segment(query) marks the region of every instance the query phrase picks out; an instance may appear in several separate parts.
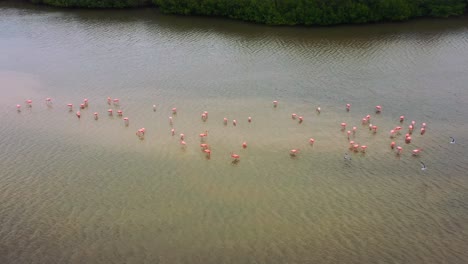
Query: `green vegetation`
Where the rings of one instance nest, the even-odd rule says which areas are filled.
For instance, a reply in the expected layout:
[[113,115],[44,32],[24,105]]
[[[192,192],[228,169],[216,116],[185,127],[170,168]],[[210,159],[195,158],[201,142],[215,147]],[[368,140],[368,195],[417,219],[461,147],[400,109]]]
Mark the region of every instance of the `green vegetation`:
[[146,6],[151,4],[151,0],[29,0],[33,3],[45,4],[54,6],[65,7],[75,7],[96,8],[122,8],[133,7]]
[[354,23],[369,23],[383,21],[402,21],[416,17],[445,17],[462,15],[466,10],[468,0],[30,0],[33,2],[65,7],[114,8],[133,7],[147,5],[156,5],[162,12],[171,14],[219,16],[274,25],[328,25]]

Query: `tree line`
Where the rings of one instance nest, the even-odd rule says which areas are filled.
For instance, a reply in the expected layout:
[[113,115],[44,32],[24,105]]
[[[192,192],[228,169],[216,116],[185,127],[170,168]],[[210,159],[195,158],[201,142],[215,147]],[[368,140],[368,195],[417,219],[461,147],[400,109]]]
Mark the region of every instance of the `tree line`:
[[29,0],[32,2],[64,7],[111,8],[117,8],[147,6],[156,6],[164,13],[170,14],[191,15],[218,16],[273,25],[325,25],[367,23],[386,21],[402,21],[417,17],[442,17],[457,16],[465,14],[468,0]]

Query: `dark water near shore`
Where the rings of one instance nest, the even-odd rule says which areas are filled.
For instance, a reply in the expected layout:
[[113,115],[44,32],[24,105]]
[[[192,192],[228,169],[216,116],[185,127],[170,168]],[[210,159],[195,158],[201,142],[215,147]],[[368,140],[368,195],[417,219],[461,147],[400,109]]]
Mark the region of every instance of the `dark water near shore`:
[[[0,169],[0,263],[468,263],[468,136],[468,18],[441,20],[418,20],[405,23],[323,28],[270,27],[212,18],[164,16],[151,9],[99,11],[95,10],[66,10],[37,6],[0,3]],[[350,139],[368,147],[366,154],[349,152],[347,135],[339,129],[342,121],[358,130]],[[389,131],[397,125],[399,115],[406,115],[402,133],[393,140],[404,149],[400,157],[390,149]],[[212,154],[209,160],[201,153],[199,134],[207,130]],[[126,128],[121,116],[107,117],[107,108],[122,109],[131,124]],[[404,135],[411,120],[417,121],[411,144],[404,144]],[[374,134],[359,122],[368,114],[379,130]],[[182,149],[177,136],[171,136],[171,128],[186,135],[187,148]],[[81,110],[81,120],[74,115],[84,98],[89,98],[89,108]],[[147,130],[145,140],[139,140],[134,134],[141,126]],[[107,105],[107,97],[120,98],[120,106]],[[233,151],[241,156],[240,162],[234,165],[229,154]],[[292,112],[304,116],[303,124],[291,119]],[[179,110],[170,126],[168,119],[174,106]],[[289,149],[301,149],[296,159],[289,156]],[[411,156],[411,149],[423,148],[420,157]],[[419,133],[422,121],[428,124],[423,137]],[[200,113],[209,111],[209,119],[201,122]],[[383,112],[377,116],[373,108],[382,104]],[[52,106],[45,105],[45,97],[52,97]],[[74,112],[67,111],[67,103],[74,103]],[[350,153],[351,161],[343,161],[344,152]],[[26,108],[26,99],[34,100],[31,108]],[[278,108],[272,108],[272,100],[279,100]],[[345,112],[346,102],[351,104],[351,112]],[[16,104],[22,104],[22,112],[16,112]],[[93,120],[93,112],[99,112],[99,120]],[[449,136],[456,138],[456,144],[450,144]],[[319,104],[322,110],[320,115],[314,111]],[[228,126],[223,125],[223,117],[229,118]],[[420,160],[428,166],[421,171]],[[312,147],[309,138],[316,139]]]

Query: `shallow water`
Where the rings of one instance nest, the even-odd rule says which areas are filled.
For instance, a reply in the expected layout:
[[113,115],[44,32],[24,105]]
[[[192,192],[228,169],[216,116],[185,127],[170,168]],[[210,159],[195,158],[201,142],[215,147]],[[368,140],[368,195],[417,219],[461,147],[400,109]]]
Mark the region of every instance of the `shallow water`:
[[[0,8],[0,106],[2,125],[0,131],[0,263],[468,263],[468,194],[466,133],[468,129],[468,19],[419,20],[406,23],[322,28],[270,27],[209,18],[165,16],[150,9],[112,11],[66,10],[35,6],[1,3]],[[349,152],[347,134],[339,129],[341,121],[358,128],[351,140],[368,146],[366,154]],[[394,139],[404,150],[399,157],[390,148],[389,131],[396,126],[400,115],[406,115],[402,134]],[[201,152],[199,134],[205,131],[212,153],[210,160]],[[120,116],[107,117],[107,108],[122,109],[131,122],[127,128]],[[404,144],[404,135],[411,120],[417,121],[412,144]],[[369,113],[372,123],[380,127],[375,135],[359,122]],[[74,114],[85,97],[91,103],[78,120]],[[171,128],[186,135],[187,148],[182,149],[177,136],[171,136]],[[144,126],[147,132],[144,140],[139,140],[134,132]],[[120,106],[107,105],[106,97],[120,98]],[[292,112],[304,116],[303,124],[291,119]],[[240,163],[232,163],[230,152],[241,155]],[[297,158],[289,157],[289,149],[301,149]],[[426,135],[418,134],[422,121],[427,123]],[[412,157],[411,149],[423,148],[420,157]],[[205,123],[199,117],[204,110],[210,113]],[[375,114],[375,105],[383,105],[382,114]],[[45,97],[52,97],[53,105],[46,106]],[[28,99],[34,100],[31,109],[23,103]],[[352,161],[342,160],[345,152],[350,154]],[[67,110],[67,103],[75,104],[72,113]],[[420,160],[427,164],[427,170],[421,171]],[[457,139],[456,144],[449,144],[449,135]],[[346,102],[351,104],[351,112],[345,112]],[[16,112],[16,104],[22,104],[22,112]],[[93,112],[99,112],[99,120],[93,120]],[[177,107],[179,113],[171,115],[172,107]],[[320,105],[322,112],[318,115],[314,109]],[[272,104],[273,100],[280,101],[276,109]],[[313,147],[307,140],[315,138]]]

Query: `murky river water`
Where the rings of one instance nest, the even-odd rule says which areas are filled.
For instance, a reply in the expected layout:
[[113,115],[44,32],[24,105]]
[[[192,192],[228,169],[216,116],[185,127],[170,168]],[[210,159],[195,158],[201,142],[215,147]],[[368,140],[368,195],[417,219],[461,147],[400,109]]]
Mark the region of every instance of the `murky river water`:
[[[69,10],[2,3],[0,9],[0,263],[468,263],[468,257],[468,19],[420,20],[406,23],[322,28],[279,28],[208,18],[164,16],[151,9],[113,11]],[[339,130],[342,122],[358,129],[349,139],[368,147],[366,154],[350,152],[346,132]],[[199,134],[208,131],[206,141],[212,152],[209,160],[201,150]],[[108,108],[122,110],[131,122],[127,128],[120,116],[107,117]],[[368,113],[379,130],[374,134],[360,123]],[[404,138],[411,120],[417,121],[411,144],[405,144]],[[74,115],[84,98],[89,98],[89,108],[81,110],[80,120]],[[402,134],[391,140],[388,132],[396,126],[403,126]],[[392,140],[404,150],[399,157],[389,146]],[[139,140],[135,133],[141,126],[146,128],[145,140]],[[120,98],[120,106],[107,105],[107,97]],[[185,133],[186,149],[180,147],[179,133]],[[240,162],[232,163],[230,152],[240,154]],[[304,117],[302,124],[291,118],[292,112]],[[299,155],[294,158],[289,155],[290,149],[300,149]],[[419,157],[411,156],[411,150],[423,148]],[[422,122],[427,123],[426,134],[419,134]],[[204,110],[210,113],[205,123],[200,117]],[[381,114],[374,113],[376,104],[384,107]],[[72,113],[67,108],[68,102],[75,104]],[[52,105],[46,106],[46,97],[52,97]],[[279,100],[279,107],[273,108],[272,100]],[[179,111],[175,116],[170,112],[174,106]],[[351,160],[343,160],[344,153],[349,153]],[[22,104],[22,111],[17,113],[16,104]],[[99,119],[94,121],[93,112],[99,112]],[[351,104],[351,111],[345,112],[346,103]],[[406,119],[401,125],[399,115],[405,115]],[[34,100],[29,109],[24,102]],[[450,145],[450,135],[457,140]],[[421,171],[421,161],[428,167]]]

